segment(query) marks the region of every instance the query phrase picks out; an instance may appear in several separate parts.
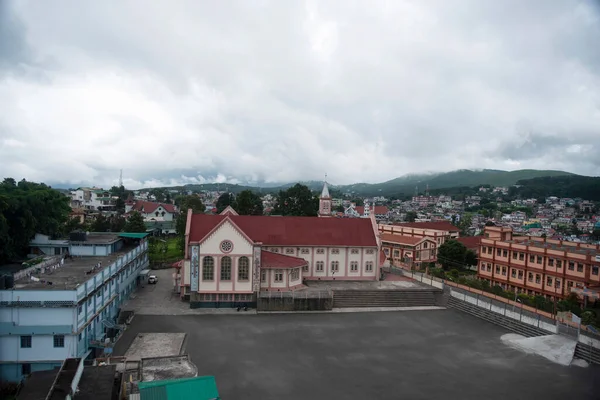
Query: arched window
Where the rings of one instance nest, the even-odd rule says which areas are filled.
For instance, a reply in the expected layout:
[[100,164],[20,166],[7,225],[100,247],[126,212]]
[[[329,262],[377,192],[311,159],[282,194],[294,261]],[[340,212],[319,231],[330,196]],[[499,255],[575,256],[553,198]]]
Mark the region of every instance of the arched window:
[[231,279],[231,272],[232,262],[231,257],[227,256],[221,258],[221,262],[220,279],[223,281],[230,281]]
[[244,257],[240,257],[238,264],[238,280],[240,281],[249,280],[249,261],[248,257],[242,256]]
[[205,256],[203,259],[202,279],[205,281],[209,281],[214,280],[214,261],[213,257],[209,256]]

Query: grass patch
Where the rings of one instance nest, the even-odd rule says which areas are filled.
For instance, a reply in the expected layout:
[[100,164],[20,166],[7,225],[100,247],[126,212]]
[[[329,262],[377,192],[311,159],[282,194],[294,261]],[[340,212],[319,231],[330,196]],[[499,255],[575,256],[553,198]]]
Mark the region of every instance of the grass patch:
[[181,260],[184,255],[179,242],[180,239],[176,237],[164,238],[151,237],[149,243],[149,258],[151,264],[163,264],[172,263]]

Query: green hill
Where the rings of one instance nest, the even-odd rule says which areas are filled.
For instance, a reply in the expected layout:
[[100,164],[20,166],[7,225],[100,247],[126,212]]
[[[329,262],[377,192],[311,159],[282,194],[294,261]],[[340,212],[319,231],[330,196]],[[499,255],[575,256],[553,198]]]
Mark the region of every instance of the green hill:
[[511,186],[522,180],[543,177],[577,176],[568,172],[548,170],[522,170],[512,171],[490,170],[458,170],[445,173],[408,175],[378,184],[356,184],[337,187],[337,189],[347,192],[353,192],[360,195],[379,195],[390,196],[409,195],[419,192],[425,192],[427,187],[431,190],[436,189],[482,185],[501,186]]
[[[549,170],[524,170],[508,171],[485,169],[483,170],[460,170],[443,173],[411,174],[399,177],[385,182],[373,184],[365,183],[358,183],[347,185],[330,185],[332,190],[359,196],[406,196],[413,195],[417,188],[419,193],[424,193],[427,187],[431,190],[464,187],[473,187],[481,185],[502,186],[512,186],[518,182],[537,178],[556,177],[580,177],[569,172]],[[220,183],[194,184],[169,189],[175,189],[196,191],[227,191],[235,193],[248,189],[264,193],[276,193],[280,190],[284,190],[294,185],[296,182],[274,187],[258,187]],[[320,191],[323,183],[319,181],[300,182],[314,191]]]

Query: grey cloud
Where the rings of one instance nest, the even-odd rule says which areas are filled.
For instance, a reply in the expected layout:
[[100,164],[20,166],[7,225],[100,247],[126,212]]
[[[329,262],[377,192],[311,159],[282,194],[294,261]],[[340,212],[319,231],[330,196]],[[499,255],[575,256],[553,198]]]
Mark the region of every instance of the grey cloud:
[[14,0],[7,0],[0,2],[0,69],[13,69],[23,63],[30,62],[30,54],[29,47],[26,41],[26,28],[19,17],[14,8]]
[[[286,181],[320,179],[326,171],[333,182],[382,181],[407,173],[464,168],[558,168],[589,174],[598,170],[596,138],[600,135],[600,46],[594,45],[600,35],[600,11],[593,1],[574,2],[555,0],[484,2],[478,0],[415,2],[377,2],[367,7],[360,1],[297,2],[125,1],[79,2],[57,0],[51,3],[3,3],[3,16],[11,15],[8,29],[17,40],[1,51],[12,56],[9,66],[39,60],[32,73],[0,79],[0,101],[9,105],[0,111],[0,119],[13,139],[0,146],[3,173],[37,179],[113,184],[121,167],[132,185],[158,181],[173,183],[206,179]],[[580,144],[578,155],[566,151],[567,146]],[[27,145],[25,153],[15,140]],[[32,159],[32,151],[42,155]]]

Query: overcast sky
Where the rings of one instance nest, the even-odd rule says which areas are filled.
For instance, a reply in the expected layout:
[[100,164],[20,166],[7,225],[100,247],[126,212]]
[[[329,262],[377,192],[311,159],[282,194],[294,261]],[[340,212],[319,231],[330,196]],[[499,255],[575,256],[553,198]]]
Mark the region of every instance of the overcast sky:
[[555,169],[600,176],[600,10],[594,1],[556,0],[454,0],[308,1],[292,0],[64,1],[1,1],[0,9],[0,175],[52,183],[115,185],[122,168],[126,187],[213,181],[286,181],[322,179],[326,172],[331,183],[379,182],[410,173],[475,168],[520,169],[524,168]]

